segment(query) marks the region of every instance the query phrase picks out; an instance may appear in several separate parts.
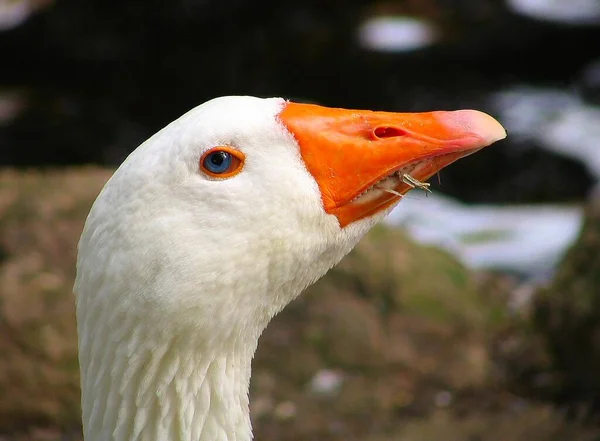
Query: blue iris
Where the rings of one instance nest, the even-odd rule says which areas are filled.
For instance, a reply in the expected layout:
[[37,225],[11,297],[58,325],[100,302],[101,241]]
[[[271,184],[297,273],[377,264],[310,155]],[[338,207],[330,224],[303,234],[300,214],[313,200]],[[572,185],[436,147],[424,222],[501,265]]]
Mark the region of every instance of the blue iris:
[[216,174],[220,174],[226,172],[229,168],[232,162],[232,156],[230,153],[223,151],[216,151],[207,155],[204,160],[204,167],[209,171]]

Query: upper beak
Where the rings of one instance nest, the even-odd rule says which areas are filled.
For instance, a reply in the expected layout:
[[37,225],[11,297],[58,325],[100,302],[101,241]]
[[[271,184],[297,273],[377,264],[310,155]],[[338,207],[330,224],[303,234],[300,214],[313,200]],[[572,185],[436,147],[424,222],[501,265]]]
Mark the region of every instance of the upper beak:
[[400,196],[413,188],[401,179],[404,173],[422,182],[456,160],[504,138],[506,134],[505,129],[491,116],[475,110],[443,111],[423,113],[398,113],[340,109],[288,102],[279,115],[281,120],[296,139],[300,147],[300,153],[307,167],[319,186],[325,211],[336,216],[343,227],[355,221],[374,214],[399,201]]

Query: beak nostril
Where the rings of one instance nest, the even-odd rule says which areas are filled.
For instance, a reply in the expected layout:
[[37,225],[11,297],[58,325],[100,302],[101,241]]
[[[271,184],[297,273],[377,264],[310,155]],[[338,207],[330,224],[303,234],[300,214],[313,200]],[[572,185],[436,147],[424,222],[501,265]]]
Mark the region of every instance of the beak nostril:
[[396,137],[400,137],[406,135],[406,132],[400,128],[387,126],[381,126],[375,128],[372,133],[375,139],[382,139]]

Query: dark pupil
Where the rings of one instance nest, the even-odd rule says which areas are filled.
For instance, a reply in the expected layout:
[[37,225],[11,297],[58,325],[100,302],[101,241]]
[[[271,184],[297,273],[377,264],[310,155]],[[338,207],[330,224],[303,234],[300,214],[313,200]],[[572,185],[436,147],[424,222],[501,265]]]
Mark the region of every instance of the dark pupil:
[[218,167],[221,166],[226,159],[226,153],[224,152],[219,152],[212,155],[211,154],[210,160],[211,164]]
[[222,151],[216,151],[209,154],[204,161],[204,165],[210,172],[219,174],[227,172],[232,162],[232,156],[228,152]]

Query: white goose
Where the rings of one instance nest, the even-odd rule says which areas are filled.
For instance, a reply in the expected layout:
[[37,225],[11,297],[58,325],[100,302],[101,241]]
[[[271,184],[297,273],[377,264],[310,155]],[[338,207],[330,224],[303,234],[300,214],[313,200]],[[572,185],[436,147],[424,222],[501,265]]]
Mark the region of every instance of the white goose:
[[162,441],[181,440],[249,441],[252,437],[248,400],[251,361],[260,335],[272,317],[349,252],[359,239],[401,199],[400,195],[454,161],[506,136],[503,127],[489,115],[474,111],[403,114],[335,109],[288,102],[279,98],[222,97],[199,106],[164,128],[134,151],[109,180],[92,207],[80,241],[76,285],[84,436],[87,441],[126,440]]

